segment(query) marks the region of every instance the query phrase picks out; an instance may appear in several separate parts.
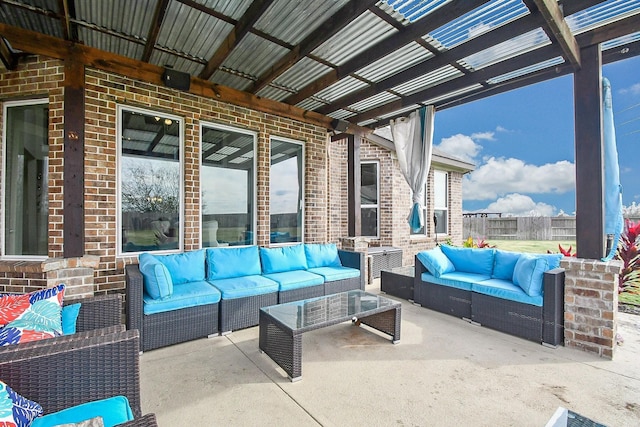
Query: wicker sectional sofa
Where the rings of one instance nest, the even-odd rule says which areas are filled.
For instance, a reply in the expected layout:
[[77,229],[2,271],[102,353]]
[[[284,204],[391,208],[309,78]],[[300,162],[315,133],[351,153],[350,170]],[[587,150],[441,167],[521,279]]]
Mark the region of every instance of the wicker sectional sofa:
[[561,254],[524,254],[493,249],[459,248],[443,245],[430,250],[419,252],[415,257],[414,302],[424,307],[456,316],[493,329],[550,346],[557,346],[564,342],[564,270],[558,267]]
[[142,351],[258,325],[260,307],[355,289],[364,289],[364,254],[355,252],[338,250],[335,244],[300,244],[273,248],[262,248],[257,246],[208,248],[179,254],[165,255],[140,254],[139,263],[125,266],[127,328],[140,330]]

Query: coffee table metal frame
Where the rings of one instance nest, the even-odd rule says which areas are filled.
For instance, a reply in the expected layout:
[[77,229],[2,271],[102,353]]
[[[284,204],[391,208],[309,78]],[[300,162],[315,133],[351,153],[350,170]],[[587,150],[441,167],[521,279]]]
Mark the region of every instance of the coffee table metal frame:
[[[339,317],[309,326],[298,328],[292,328],[271,315],[266,311],[269,307],[261,308],[259,315],[259,350],[265,353],[281,367],[288,375],[291,381],[294,382],[302,379],[302,335],[306,332],[350,321],[358,324],[364,324],[379,331],[391,336],[393,345],[400,341],[401,311],[401,303],[389,299],[379,295],[362,292],[362,296],[372,296],[387,300],[392,304],[371,310],[366,310]],[[324,298],[334,297],[339,294],[335,294],[311,299],[316,300]],[[308,300],[298,302],[303,303]]]

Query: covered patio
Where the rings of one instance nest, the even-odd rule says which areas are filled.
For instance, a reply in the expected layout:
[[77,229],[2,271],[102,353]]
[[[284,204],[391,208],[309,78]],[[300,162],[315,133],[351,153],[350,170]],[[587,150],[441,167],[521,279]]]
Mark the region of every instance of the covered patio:
[[[258,327],[234,332],[227,336],[198,340],[145,353],[141,357],[142,407],[144,413],[155,412],[159,425],[177,425],[380,426],[400,425],[423,426],[544,426],[560,406],[607,426],[635,426],[640,423],[638,358],[640,354],[640,323],[635,315],[620,314],[619,332],[624,341],[611,361],[565,347],[552,349],[485,328],[402,301],[402,336],[398,344],[366,327],[356,327],[349,323],[319,330],[303,335],[303,380],[292,383],[282,369],[265,354],[258,352]],[[366,288],[370,292],[379,292],[377,283]]]

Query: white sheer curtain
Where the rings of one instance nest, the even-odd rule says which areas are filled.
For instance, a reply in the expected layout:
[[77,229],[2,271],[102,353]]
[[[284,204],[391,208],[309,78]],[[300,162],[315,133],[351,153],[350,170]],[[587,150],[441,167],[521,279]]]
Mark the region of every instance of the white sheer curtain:
[[390,125],[392,136],[399,162],[400,169],[413,193],[413,204],[408,219],[411,229],[415,232],[419,231],[425,223],[422,212],[423,212],[422,204],[424,200],[424,190],[431,162],[432,153],[434,120],[435,110],[434,106],[427,106],[415,111],[407,117],[391,120]]

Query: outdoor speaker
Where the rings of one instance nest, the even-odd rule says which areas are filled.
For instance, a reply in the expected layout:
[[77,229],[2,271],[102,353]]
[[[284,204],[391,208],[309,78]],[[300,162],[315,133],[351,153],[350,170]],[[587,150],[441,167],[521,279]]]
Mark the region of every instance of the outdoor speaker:
[[167,68],[165,70],[162,76],[162,80],[167,87],[173,88],[184,91],[188,91],[190,88],[190,74],[182,72]]

